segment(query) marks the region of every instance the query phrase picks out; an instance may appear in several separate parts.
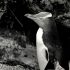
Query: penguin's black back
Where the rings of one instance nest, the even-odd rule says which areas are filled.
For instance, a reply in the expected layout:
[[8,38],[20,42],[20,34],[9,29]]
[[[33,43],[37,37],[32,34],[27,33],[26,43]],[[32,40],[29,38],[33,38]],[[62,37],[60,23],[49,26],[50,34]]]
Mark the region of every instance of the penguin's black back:
[[[59,61],[60,65],[67,70],[68,70],[69,66],[68,68],[68,63],[70,59],[70,54],[69,56],[70,50],[70,28],[60,23],[56,23],[51,20],[49,21],[51,21],[46,27],[47,30],[44,30],[44,33],[42,39],[43,37],[44,44],[48,47],[49,53],[49,58],[50,62],[52,62],[53,64],[54,60],[54,59]],[[48,27],[49,25],[49,29],[47,29]]]

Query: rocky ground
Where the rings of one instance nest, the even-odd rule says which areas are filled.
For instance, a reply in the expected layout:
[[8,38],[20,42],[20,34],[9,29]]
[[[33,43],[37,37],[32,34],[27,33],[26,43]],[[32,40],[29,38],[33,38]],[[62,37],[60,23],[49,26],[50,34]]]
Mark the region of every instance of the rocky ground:
[[16,32],[17,33],[13,33],[13,34],[8,31],[4,32],[5,31],[1,32],[0,33],[0,70],[39,70],[38,64],[37,63],[36,50],[35,46],[33,46],[29,44],[26,43],[26,37],[25,36],[20,34]]

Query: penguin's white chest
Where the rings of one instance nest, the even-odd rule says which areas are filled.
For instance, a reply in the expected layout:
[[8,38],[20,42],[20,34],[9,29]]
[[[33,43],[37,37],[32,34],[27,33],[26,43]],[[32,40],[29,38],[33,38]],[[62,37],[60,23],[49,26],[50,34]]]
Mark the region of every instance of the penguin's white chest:
[[[46,45],[45,47],[42,37],[43,33],[43,29],[41,28],[39,28],[36,35],[36,40],[37,52],[38,61],[40,69],[40,70],[44,70],[46,66],[48,63],[49,59],[46,59],[46,52],[45,51],[49,52],[48,51],[48,49]],[[48,55],[48,57],[49,57],[49,56]]]

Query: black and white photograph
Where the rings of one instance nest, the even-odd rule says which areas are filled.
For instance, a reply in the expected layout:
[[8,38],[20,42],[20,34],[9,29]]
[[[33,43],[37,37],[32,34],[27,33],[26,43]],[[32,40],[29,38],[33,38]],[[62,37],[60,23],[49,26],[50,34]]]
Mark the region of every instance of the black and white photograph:
[[70,0],[0,0],[0,70],[70,70]]

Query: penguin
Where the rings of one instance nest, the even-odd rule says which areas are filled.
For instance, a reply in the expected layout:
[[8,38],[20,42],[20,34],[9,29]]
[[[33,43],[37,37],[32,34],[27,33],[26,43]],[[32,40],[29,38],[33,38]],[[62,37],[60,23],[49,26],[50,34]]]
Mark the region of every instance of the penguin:
[[56,65],[58,64],[53,64],[55,63],[54,62],[56,59],[56,63],[59,61],[60,61],[61,55],[61,48],[58,35],[57,30],[57,28],[54,20],[53,19],[52,14],[48,12],[41,12],[39,13],[34,15],[32,14],[25,14],[26,17],[34,21],[34,23],[35,21],[38,26],[39,26],[39,30],[38,28],[36,35],[36,40],[37,54],[38,61],[40,70],[48,70],[49,67],[51,70],[51,66],[53,69],[56,69]]

